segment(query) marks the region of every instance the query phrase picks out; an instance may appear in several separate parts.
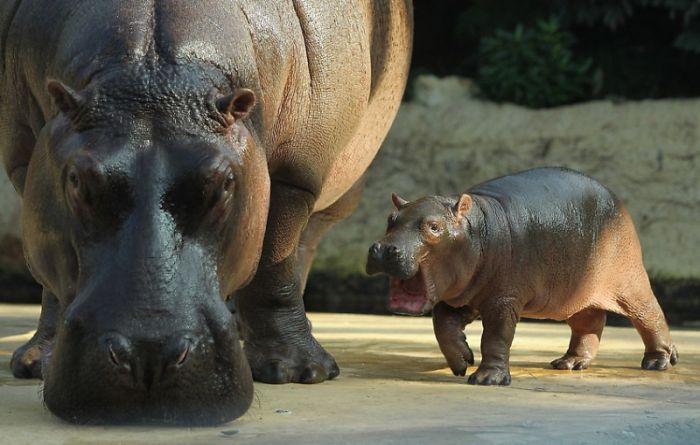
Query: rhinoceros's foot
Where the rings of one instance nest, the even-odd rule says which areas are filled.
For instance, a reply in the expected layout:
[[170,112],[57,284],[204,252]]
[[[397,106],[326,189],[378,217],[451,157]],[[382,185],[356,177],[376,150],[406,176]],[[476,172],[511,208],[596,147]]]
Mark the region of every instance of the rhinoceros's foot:
[[10,362],[10,366],[14,377],[31,379],[32,378],[42,378],[42,357],[47,349],[50,348],[50,341],[46,340],[39,340],[33,338],[16,350],[14,352]]
[[498,366],[486,365],[481,364],[475,372],[470,375],[468,379],[468,384],[479,385],[510,385],[511,381],[510,373],[508,368]]
[[590,365],[592,358],[588,357],[584,357],[573,355],[567,353],[560,358],[553,360],[550,364],[554,369],[563,370],[582,370],[587,369]]
[[297,338],[292,342],[283,342],[278,339],[261,340],[257,339],[252,342],[247,342],[245,346],[246,354],[252,370],[253,377],[256,381],[273,384],[296,383],[318,383],[335,378],[339,375],[339,369],[333,357],[323,349],[310,333],[302,339]]
[[665,351],[660,351],[645,353],[641,365],[642,369],[647,370],[664,370],[668,368],[669,362],[673,367],[678,361],[678,353],[675,345],[672,345],[670,354]]

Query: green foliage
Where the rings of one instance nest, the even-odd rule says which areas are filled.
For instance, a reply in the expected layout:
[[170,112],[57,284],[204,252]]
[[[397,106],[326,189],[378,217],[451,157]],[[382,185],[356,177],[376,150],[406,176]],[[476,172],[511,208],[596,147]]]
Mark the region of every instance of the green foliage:
[[669,19],[678,23],[678,30],[673,44],[675,48],[700,54],[700,2],[695,0],[578,0],[574,2],[561,0],[563,10],[568,11],[576,22],[591,25],[601,23],[611,30],[617,30],[645,9],[653,8],[661,12],[666,12]]
[[[700,84],[697,79],[700,68],[700,0],[413,0],[415,28],[413,67],[440,76],[456,75],[477,78],[486,58],[478,56],[483,38],[495,38],[494,29],[514,30],[519,25],[526,34],[538,29],[538,20],[556,17],[563,32],[575,36],[576,44],[567,48],[569,63],[578,66],[590,58],[595,69],[595,75],[576,76],[585,84],[588,79],[594,78],[591,88],[574,81],[566,86],[584,94],[573,100],[612,97],[634,99],[673,97],[700,97]],[[507,78],[512,90],[515,83],[527,81],[527,77],[514,77],[502,66],[496,71]],[[482,76],[482,85],[490,81]]]
[[549,107],[570,103],[587,98],[590,94],[592,78],[590,59],[580,60],[573,55],[572,50],[574,40],[572,35],[560,29],[558,20],[552,18],[546,21],[538,21],[534,28],[525,28],[520,24],[511,32],[499,29],[493,35],[482,38],[479,51],[478,83],[483,93],[492,100],[513,102],[535,108]]

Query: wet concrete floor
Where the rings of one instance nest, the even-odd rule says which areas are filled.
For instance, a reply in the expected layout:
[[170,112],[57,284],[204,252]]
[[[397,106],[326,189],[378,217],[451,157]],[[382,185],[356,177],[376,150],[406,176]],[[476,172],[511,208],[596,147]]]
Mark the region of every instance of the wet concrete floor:
[[[53,417],[42,405],[40,381],[12,379],[8,366],[11,352],[30,337],[38,316],[38,306],[0,305],[0,444],[128,444],[458,444],[475,443],[486,444],[700,444],[700,329],[671,329],[680,354],[680,364],[666,372],[642,371],[639,367],[644,345],[632,328],[606,327],[599,354],[591,369],[583,371],[556,371],[548,368],[548,362],[565,352],[570,332],[565,324],[519,323],[511,354],[511,387],[477,387],[465,384],[465,379],[451,375],[433,338],[430,318],[387,317],[340,314],[310,314],[316,336],[336,358],[342,370],[339,379],[318,385],[256,385],[256,399],[248,413],[234,422],[211,428],[91,427],[69,425]],[[481,325],[477,322],[467,327],[467,335],[478,362]]]

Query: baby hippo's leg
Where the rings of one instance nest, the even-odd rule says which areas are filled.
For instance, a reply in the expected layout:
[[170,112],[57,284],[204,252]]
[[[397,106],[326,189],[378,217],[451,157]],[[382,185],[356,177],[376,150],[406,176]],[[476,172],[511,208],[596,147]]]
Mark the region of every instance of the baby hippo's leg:
[[606,311],[599,309],[589,308],[575,314],[567,320],[572,332],[569,346],[567,352],[561,357],[551,362],[552,367],[556,369],[567,370],[580,370],[588,368],[591,362],[595,357],[597,353],[601,336],[606,320]]
[[452,307],[443,302],[438,302],[433,309],[433,321],[434,331],[439,347],[446,359],[448,364],[455,376],[465,376],[468,365],[474,365],[474,358],[473,353],[468,345],[464,331],[465,326],[473,321],[478,315],[478,311],[468,306],[457,308]]
[[516,325],[519,320],[522,307],[515,298],[493,298],[486,307],[480,307],[480,312],[484,328],[481,343],[482,360],[477,370],[468,379],[468,384],[491,385],[508,385],[512,382],[509,370],[509,356]]
[[622,298],[619,302],[624,315],[628,317],[642,338],[645,346],[645,351],[641,366],[644,370],[666,370],[669,364],[674,365],[678,362],[678,353],[672,341],[668,326],[664,315],[649,285],[648,288],[639,293],[637,298]]

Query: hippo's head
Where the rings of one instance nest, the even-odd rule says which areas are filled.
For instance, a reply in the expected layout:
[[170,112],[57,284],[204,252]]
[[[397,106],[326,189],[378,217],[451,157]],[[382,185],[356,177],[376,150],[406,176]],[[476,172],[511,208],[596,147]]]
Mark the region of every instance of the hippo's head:
[[390,309],[396,313],[421,314],[428,312],[437,301],[456,297],[464,287],[464,281],[468,273],[469,265],[476,257],[469,242],[469,225],[466,216],[471,211],[472,199],[468,194],[463,194],[457,199],[434,196],[425,197],[409,202],[392,193],[392,199],[396,210],[389,215],[386,236],[369,248],[366,270],[368,274],[385,273],[390,276]]
[[214,424],[234,419],[247,410],[253,393],[251,373],[240,346],[236,323],[224,300],[252,278],[259,259],[269,203],[269,179],[265,155],[245,121],[256,100],[252,90],[232,87],[225,81],[214,87],[209,76],[173,70],[153,73],[144,68],[106,74],[77,91],[54,79],[47,84],[55,112],[41,133],[25,178],[23,224],[26,257],[35,277],[58,302],[58,327],[51,351],[43,358],[44,400],[50,410],[63,419],[78,423],[116,423],[149,422],[183,424]]

